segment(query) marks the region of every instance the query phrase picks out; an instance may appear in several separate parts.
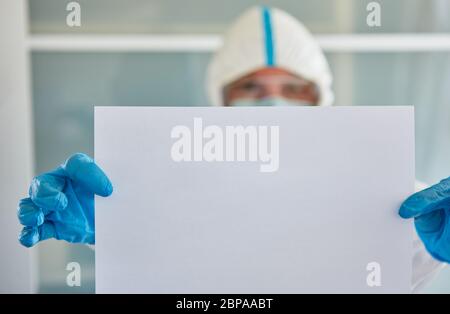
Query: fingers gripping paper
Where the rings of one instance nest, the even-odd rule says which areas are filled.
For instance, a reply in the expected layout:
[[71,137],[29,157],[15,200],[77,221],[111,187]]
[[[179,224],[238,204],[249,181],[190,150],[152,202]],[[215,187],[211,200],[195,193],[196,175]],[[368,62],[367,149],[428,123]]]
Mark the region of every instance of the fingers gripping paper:
[[114,193],[110,198],[96,198],[96,288],[99,293],[219,293],[384,292],[409,292],[411,279],[412,225],[398,217],[397,210],[403,199],[414,191],[414,126],[413,109],[409,107],[267,108],[206,108],[96,107],[95,112],[95,159],[113,181]]

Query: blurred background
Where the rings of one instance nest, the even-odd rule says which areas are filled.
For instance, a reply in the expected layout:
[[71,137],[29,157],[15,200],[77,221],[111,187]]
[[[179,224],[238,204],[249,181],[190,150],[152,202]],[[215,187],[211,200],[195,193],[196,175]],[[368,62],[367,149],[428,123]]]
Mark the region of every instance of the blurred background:
[[[208,106],[204,85],[206,68],[211,54],[221,44],[221,34],[230,22],[248,7],[258,4],[265,4],[283,9],[300,19],[314,34],[325,51],[334,77],[335,105],[414,105],[416,112],[416,169],[417,179],[430,184],[450,175],[450,0],[379,0],[381,11],[381,26],[371,28],[366,21],[368,0],[291,0],[265,1],[235,0],[220,1],[206,0],[77,0],[81,8],[81,27],[69,27],[66,22],[68,0],[5,0],[0,3],[0,37],[2,41],[0,64],[0,175],[0,243],[0,292],[32,292],[94,293],[94,252],[84,245],[71,245],[58,241],[45,241],[29,251],[20,247],[16,237],[20,231],[15,212],[18,200],[26,195],[30,180],[34,175],[54,168],[76,151],[93,155],[93,105],[166,106]],[[82,287],[66,286],[66,264],[74,261],[80,263],[82,271]],[[445,268],[424,292],[450,292],[450,270]]]

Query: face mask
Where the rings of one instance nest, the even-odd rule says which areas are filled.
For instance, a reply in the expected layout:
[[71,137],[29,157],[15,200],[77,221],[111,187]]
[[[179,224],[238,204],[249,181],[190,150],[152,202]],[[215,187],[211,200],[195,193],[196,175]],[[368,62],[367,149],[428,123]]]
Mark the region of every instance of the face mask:
[[272,98],[254,99],[239,99],[231,103],[231,106],[239,107],[248,106],[311,106],[314,105],[306,101],[298,100],[292,100],[284,98],[280,98],[270,97]]

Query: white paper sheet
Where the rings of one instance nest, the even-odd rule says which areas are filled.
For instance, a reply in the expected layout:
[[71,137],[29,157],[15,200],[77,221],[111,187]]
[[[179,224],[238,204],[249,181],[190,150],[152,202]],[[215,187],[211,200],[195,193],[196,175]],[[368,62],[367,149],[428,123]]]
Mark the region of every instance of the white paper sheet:
[[[350,107],[316,108],[291,107],[281,108],[215,108],[95,107],[95,159],[113,181],[114,193],[108,198],[96,197],[96,288],[98,293],[270,293],[337,292],[348,293],[409,292],[411,280],[412,223],[398,218],[397,210],[403,199],[414,191],[414,116],[412,107]],[[227,144],[227,130],[236,131],[236,126],[250,127],[246,143],[257,151],[240,151],[242,161],[231,161],[231,145],[238,154],[238,145]],[[191,133],[192,147],[180,146],[181,137],[187,142],[187,131]],[[274,151],[278,146],[278,164]]]

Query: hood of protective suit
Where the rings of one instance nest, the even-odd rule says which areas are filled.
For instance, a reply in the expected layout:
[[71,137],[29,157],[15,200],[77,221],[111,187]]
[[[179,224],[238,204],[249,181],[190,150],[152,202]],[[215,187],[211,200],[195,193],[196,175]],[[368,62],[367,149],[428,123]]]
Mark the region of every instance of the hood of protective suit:
[[300,76],[315,83],[319,89],[320,96],[319,105],[324,106],[331,105],[333,101],[333,94],[331,88],[332,77],[325,56],[315,40],[309,32],[300,22],[290,15],[276,8],[258,7],[253,7],[241,15],[231,26],[225,35],[223,45],[214,55],[208,67],[207,80],[207,86],[211,104],[218,106],[223,105],[223,88],[228,84],[254,71],[267,67],[278,67]]

